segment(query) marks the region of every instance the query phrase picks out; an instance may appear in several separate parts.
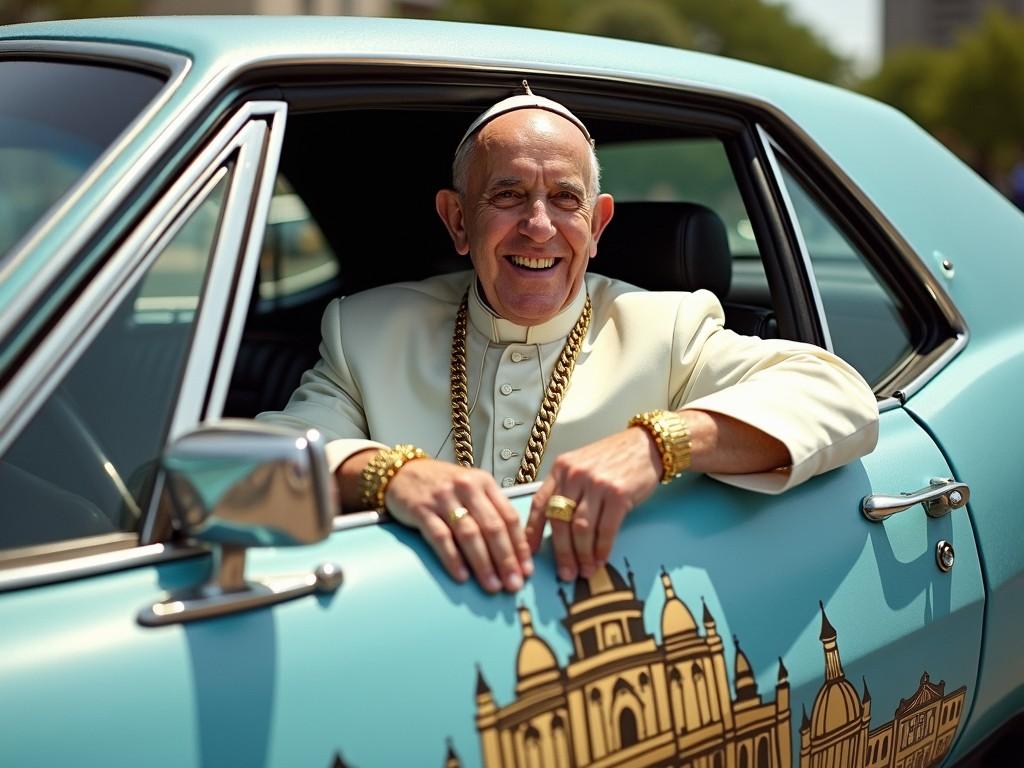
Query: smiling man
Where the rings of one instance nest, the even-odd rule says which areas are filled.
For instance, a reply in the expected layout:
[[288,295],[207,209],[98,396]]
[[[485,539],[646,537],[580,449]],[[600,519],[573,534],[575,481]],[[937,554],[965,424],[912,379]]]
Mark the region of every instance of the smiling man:
[[[297,426],[315,426],[324,432],[344,511],[385,507],[399,521],[420,531],[454,579],[476,578],[487,591],[518,590],[533,570],[532,559],[548,521],[559,578],[588,577],[606,562],[623,519],[658,486],[687,470],[710,473],[726,483],[774,494],[871,451],[877,438],[877,409],[873,394],[855,370],[833,355],[808,344],[740,336],[724,328],[722,306],[712,293],[648,292],[586,271],[604,230],[613,221],[614,201],[599,191],[599,170],[592,141],[585,125],[562,104],[526,93],[503,100],[478,117],[463,137],[453,163],[454,188],[438,191],[435,204],[458,253],[470,258],[473,271],[378,288],[332,302],[323,316],[321,358],[282,412],[263,416]],[[499,487],[541,480],[525,530]]]

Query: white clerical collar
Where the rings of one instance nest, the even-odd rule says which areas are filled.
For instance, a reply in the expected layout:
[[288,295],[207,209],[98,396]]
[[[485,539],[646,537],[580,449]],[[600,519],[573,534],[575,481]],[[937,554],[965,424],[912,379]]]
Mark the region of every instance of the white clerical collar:
[[492,343],[512,343],[541,344],[564,340],[576,323],[581,313],[586,300],[586,292],[585,283],[581,281],[580,288],[572,301],[556,315],[544,323],[532,326],[522,326],[500,317],[493,312],[480,295],[478,281],[474,279],[469,293],[468,304],[469,319],[474,328],[489,338]]

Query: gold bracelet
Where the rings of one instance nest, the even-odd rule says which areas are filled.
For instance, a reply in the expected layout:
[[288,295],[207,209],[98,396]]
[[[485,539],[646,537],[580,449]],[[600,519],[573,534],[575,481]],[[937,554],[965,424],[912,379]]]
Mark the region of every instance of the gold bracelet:
[[638,426],[643,427],[651,436],[661,457],[663,471],[660,483],[667,484],[689,467],[691,447],[688,426],[682,415],[674,411],[656,410],[637,414],[629,422],[629,427]]
[[400,468],[411,461],[427,457],[421,449],[409,444],[400,444],[392,448],[379,450],[361,472],[361,498],[364,508],[385,512],[385,494],[389,484]]

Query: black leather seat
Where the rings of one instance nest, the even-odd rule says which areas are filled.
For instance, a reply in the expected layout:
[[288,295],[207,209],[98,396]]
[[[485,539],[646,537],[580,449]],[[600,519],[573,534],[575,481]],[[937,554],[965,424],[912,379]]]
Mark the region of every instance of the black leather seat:
[[679,202],[625,202],[616,204],[615,215],[599,242],[598,255],[590,268],[595,272],[625,281],[649,290],[668,290],[691,291],[702,289],[711,290],[723,303],[727,326],[741,334],[770,338],[778,336],[778,327],[772,310],[754,306],[727,302],[732,276],[732,257],[724,224],[712,210],[699,204]]

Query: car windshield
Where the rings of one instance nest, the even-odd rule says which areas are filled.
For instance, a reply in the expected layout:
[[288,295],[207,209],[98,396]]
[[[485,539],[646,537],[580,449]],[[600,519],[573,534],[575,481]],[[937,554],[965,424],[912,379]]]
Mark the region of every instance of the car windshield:
[[95,64],[48,61],[0,60],[0,260],[25,235],[40,218],[73,184],[153,98],[164,82],[162,78],[142,72]]

